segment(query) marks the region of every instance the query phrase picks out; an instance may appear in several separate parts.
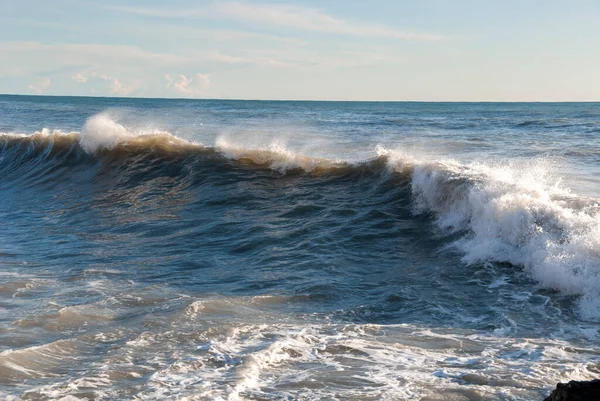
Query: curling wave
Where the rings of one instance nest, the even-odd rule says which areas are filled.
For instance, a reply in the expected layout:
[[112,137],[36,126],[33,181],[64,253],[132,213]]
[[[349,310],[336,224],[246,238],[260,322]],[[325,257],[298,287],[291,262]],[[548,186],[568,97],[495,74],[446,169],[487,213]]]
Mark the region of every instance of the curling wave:
[[[563,187],[551,173],[552,169],[543,159],[523,163],[512,162],[492,163],[461,163],[457,161],[414,156],[379,146],[376,157],[359,163],[352,163],[300,155],[276,143],[266,149],[242,147],[220,137],[213,147],[188,141],[163,131],[137,132],[129,130],[102,114],[90,119],[81,133],[43,130],[30,135],[0,134],[0,183],[7,185],[60,171],[62,178],[76,167],[97,167],[143,180],[145,173],[159,174],[156,169],[166,168],[170,175],[188,175],[198,162],[220,164],[228,168],[212,170],[212,174],[226,174],[233,169],[258,169],[263,175],[261,179],[277,179],[285,174],[349,176],[356,180],[393,176],[406,178],[410,183],[409,196],[414,208],[414,213],[431,215],[441,231],[455,234],[460,238],[453,243],[463,254],[465,263],[496,262],[522,266],[544,287],[558,290],[565,294],[579,296],[579,311],[584,318],[600,319],[600,208],[596,200],[576,196]],[[315,183],[315,192],[320,190],[319,183]]]
[[[598,318],[600,302],[600,206],[596,199],[588,199],[576,196],[559,184],[545,160],[535,160],[525,163],[507,162],[494,165],[478,163],[463,164],[450,160],[443,161],[437,160],[430,162],[408,162],[411,168],[411,189],[416,212],[432,214],[440,229],[463,234],[455,244],[464,254],[464,260],[468,263],[485,262],[501,262],[524,267],[543,287],[558,290],[567,295],[580,295],[579,310],[585,318]],[[392,168],[406,169],[408,156],[382,149],[379,154],[388,154]]]

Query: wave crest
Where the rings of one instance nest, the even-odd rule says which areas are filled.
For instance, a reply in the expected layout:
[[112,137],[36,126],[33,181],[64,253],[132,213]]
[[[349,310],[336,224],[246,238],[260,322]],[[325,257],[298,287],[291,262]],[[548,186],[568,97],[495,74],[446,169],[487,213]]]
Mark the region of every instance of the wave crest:
[[[463,234],[455,244],[464,254],[463,260],[468,263],[487,262],[499,262],[522,266],[544,287],[557,290],[565,294],[581,296],[578,308],[584,318],[599,319],[600,293],[600,208],[595,199],[586,199],[573,195],[555,179],[546,161],[541,160],[525,163],[484,164],[478,163],[464,164],[450,160],[419,162],[412,166],[411,188],[416,213],[432,213],[439,228]],[[402,169],[406,168],[406,160],[402,160],[394,162]]]
[[298,154],[285,147],[285,145],[276,141],[269,144],[268,149],[254,148],[249,148],[241,146],[237,146],[226,139],[222,137],[217,139],[216,144],[216,148],[224,155],[229,158],[245,164],[253,164],[259,166],[265,166],[277,171],[284,172],[291,170],[299,169],[306,172],[324,172],[334,169],[347,167],[348,163],[320,158],[311,157]]
[[[133,131],[112,120],[107,115],[101,114],[90,118],[81,133],[43,130],[30,135],[0,134],[0,173],[4,172],[3,181],[8,179],[7,171],[21,179],[20,168],[30,160],[30,169],[49,169],[42,161],[55,156],[65,158],[76,153],[75,163],[81,158],[119,158],[126,162],[119,164],[119,173],[123,173],[123,167],[136,170],[138,163],[128,163],[129,157],[141,153],[154,164],[185,161],[185,168],[189,170],[188,156],[203,158],[210,164],[216,158],[237,168],[246,167],[274,170],[283,173],[297,171],[310,174],[349,174],[361,179],[372,179],[373,175],[362,173],[369,171],[378,174],[397,174],[410,180],[412,201],[415,213],[431,214],[440,229],[454,233],[461,238],[454,245],[463,252],[465,263],[499,262],[522,266],[544,287],[558,290],[565,294],[581,296],[579,306],[582,317],[600,319],[600,209],[597,200],[578,197],[564,188],[556,178],[555,169],[549,161],[464,163],[449,159],[392,150],[378,146],[375,158],[357,163],[351,163],[301,155],[275,141],[263,148],[236,145],[224,138],[218,138],[213,148],[188,141],[163,131]],[[144,170],[130,176],[143,177]],[[229,174],[220,169],[216,174]],[[263,176],[256,179],[270,179]]]

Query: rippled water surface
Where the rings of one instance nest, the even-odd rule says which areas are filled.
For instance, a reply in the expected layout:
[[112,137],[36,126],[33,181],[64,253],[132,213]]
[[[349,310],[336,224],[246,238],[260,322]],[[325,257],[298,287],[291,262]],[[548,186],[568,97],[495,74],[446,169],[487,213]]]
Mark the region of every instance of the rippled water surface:
[[595,379],[600,371],[598,322],[600,318],[600,104],[262,102],[0,96],[0,399],[165,400],[542,400],[558,381]]

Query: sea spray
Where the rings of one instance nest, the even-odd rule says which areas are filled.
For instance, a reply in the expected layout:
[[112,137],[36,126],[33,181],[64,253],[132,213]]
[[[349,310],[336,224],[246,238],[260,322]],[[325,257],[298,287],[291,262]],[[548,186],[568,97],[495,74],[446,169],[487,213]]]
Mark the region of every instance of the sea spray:
[[[488,164],[477,162],[464,164],[450,160],[412,162],[412,176],[411,183],[416,213],[433,213],[439,228],[465,233],[455,244],[464,254],[463,260],[469,263],[490,261],[495,262],[504,262],[523,267],[545,288],[555,289],[569,295],[580,295],[579,308],[582,316],[589,319],[600,319],[600,210],[591,202],[581,209],[582,200],[560,185],[560,181],[551,177],[548,163],[542,159],[525,164],[521,163]],[[406,161],[391,158],[391,163],[405,169]]]
[[81,133],[80,142],[81,147],[89,152],[93,152],[104,149],[112,149],[120,142],[132,136],[122,125],[116,122],[107,114],[101,113],[90,118],[86,123]]

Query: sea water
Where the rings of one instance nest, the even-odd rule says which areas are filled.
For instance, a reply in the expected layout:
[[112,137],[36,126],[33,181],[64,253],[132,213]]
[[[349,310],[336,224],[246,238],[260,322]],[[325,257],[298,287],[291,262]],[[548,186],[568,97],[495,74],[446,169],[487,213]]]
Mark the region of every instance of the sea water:
[[463,103],[291,102],[0,96],[0,398],[12,400],[477,400],[542,400],[559,381],[597,379],[600,371],[600,103]]

